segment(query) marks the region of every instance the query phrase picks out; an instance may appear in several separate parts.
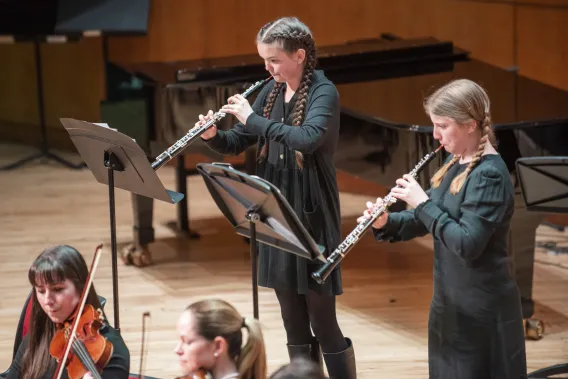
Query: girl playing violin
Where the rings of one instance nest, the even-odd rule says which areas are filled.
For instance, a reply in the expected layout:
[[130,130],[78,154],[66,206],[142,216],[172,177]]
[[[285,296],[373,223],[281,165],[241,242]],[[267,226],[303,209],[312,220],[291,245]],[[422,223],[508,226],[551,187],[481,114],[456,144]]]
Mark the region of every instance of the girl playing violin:
[[[263,337],[259,322],[252,318],[243,318],[236,309],[225,301],[212,299],[199,301],[188,306],[179,317],[177,328],[180,335],[180,339],[174,351],[179,357],[179,361],[184,377],[189,378],[206,378],[207,374],[214,379],[266,379],[266,357]],[[242,344],[246,336],[246,344]]]
[[[59,327],[73,316],[80,301],[82,292],[89,274],[89,270],[83,257],[75,248],[65,245],[59,245],[45,250],[38,256],[30,268],[28,274],[29,281],[33,288],[31,299],[32,303],[32,310],[30,322],[31,327],[28,335],[22,340],[8,373],[7,379],[22,378],[26,379],[47,378],[51,379],[56,371],[57,361],[50,353],[50,346]],[[85,302],[101,312],[102,326],[99,330],[100,334],[111,344],[113,348],[111,357],[100,375],[103,379],[114,378],[126,379],[129,375],[130,356],[128,349],[119,333],[106,322],[98,296],[92,286]],[[93,378],[92,374],[88,371],[82,378]],[[67,370],[64,371],[61,377],[67,379]]]

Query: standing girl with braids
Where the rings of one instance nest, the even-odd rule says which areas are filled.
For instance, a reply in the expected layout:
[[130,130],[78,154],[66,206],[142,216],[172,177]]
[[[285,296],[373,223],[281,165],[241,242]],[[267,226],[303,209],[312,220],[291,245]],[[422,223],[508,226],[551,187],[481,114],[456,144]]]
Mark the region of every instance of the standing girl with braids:
[[178,355],[181,368],[184,376],[189,378],[200,377],[197,373],[201,373],[203,377],[208,374],[214,379],[267,379],[265,346],[259,321],[253,319],[243,318],[235,308],[225,301],[217,299],[197,301],[188,306],[179,317],[177,328],[180,335],[180,339],[174,351]]
[[[372,226],[377,241],[404,241],[431,233],[434,241],[434,281],[428,329],[429,369],[430,379],[518,379],[527,377],[523,324],[519,290],[510,273],[507,244],[514,203],[514,189],[506,165],[496,150],[490,115],[490,101],[485,91],[477,84],[469,80],[454,80],[435,92],[425,101],[425,109],[434,124],[433,135],[450,155],[444,166],[433,176],[431,187],[426,193],[411,176],[405,175],[395,182],[401,187],[392,189],[393,196],[405,202],[415,209],[382,215]],[[360,220],[367,218],[375,205],[368,201],[367,208]],[[383,201],[379,198],[376,203],[379,207]]]
[[[310,29],[296,18],[288,17],[268,23],[259,31],[256,41],[258,52],[274,80],[265,86],[251,107],[246,99],[238,94],[230,98],[221,111],[235,115],[240,122],[230,131],[219,131],[213,126],[201,136],[212,149],[220,153],[237,155],[257,142],[260,153],[256,174],[277,186],[316,242],[325,247],[327,255],[341,242],[339,197],[333,160],[337,148],[340,116],[339,96],[335,86],[320,70],[316,70],[316,50]],[[343,293],[339,266],[331,275],[328,281],[320,286],[309,276],[319,264],[262,243],[259,248],[259,285],[275,289],[287,336],[287,347],[290,358],[299,355],[309,357],[321,365],[320,345],[330,378],[356,379],[354,350],[350,339],[344,337],[336,319],[335,296]],[[200,122],[204,122],[214,114],[211,110],[206,117],[200,116]]]

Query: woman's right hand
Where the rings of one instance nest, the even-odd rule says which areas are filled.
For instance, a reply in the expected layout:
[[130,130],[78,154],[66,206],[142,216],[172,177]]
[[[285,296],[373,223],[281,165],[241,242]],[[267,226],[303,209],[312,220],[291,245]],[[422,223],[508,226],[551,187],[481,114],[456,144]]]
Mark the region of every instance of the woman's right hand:
[[[357,219],[357,222],[360,223],[371,218],[372,212],[383,205],[383,200],[379,197],[374,204],[369,201],[366,204],[367,208],[364,212],[362,216]],[[388,212],[384,212],[380,217],[376,219],[372,226],[373,228],[377,229],[381,229],[386,225],[388,218]]]
[[[207,140],[211,139],[216,136],[217,132],[217,128],[216,125],[211,125],[202,135],[201,133],[201,137],[203,140]],[[202,125],[206,122],[213,117],[214,112],[210,109],[206,116],[200,114],[199,117],[199,121],[195,124],[195,128]]]

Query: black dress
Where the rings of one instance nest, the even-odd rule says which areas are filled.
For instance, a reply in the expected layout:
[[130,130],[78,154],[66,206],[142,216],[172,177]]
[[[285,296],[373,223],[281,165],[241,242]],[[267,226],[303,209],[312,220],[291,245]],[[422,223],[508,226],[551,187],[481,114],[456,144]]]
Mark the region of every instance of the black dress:
[[[325,76],[322,71],[315,71],[308,96],[304,121],[301,127],[294,127],[290,118],[297,96],[297,92],[288,104],[283,103],[286,85],[283,85],[271,111],[270,120],[262,116],[267,97],[275,84],[271,81],[259,94],[252,106],[254,113],[249,116],[245,125],[238,123],[233,129],[226,131],[219,131],[215,137],[207,141],[208,146],[219,153],[237,155],[253,144],[259,143],[258,151],[268,142],[268,156],[257,163],[257,175],[278,187],[308,231],[317,243],[325,247],[325,256],[329,255],[340,242],[340,207],[335,168],[333,162],[338,140],[339,126],[339,96],[335,86]],[[264,244],[259,244],[259,259],[258,282],[260,286],[281,290],[290,290],[305,295],[309,288],[323,295],[338,295],[342,293],[340,266],[335,270],[324,284],[320,285],[313,280],[310,275],[322,263],[314,263],[290,253]],[[299,168],[296,162],[295,151],[303,152],[303,169]]]
[[[107,324],[105,326],[100,329],[100,333],[113,345],[113,353],[109,362],[103,370],[101,375],[103,379],[125,379],[129,378],[130,360],[129,350],[124,341],[118,332]],[[9,369],[6,379],[17,379],[21,378],[21,361],[29,342],[29,333],[21,342],[15,357]],[[52,379],[56,370],[56,366],[51,367],[53,368],[45,372],[41,379]],[[67,370],[64,370],[61,376],[64,379],[68,379]]]
[[453,196],[448,189],[452,179],[465,170],[468,164],[453,164],[439,187],[428,191],[430,199],[413,210],[389,214],[388,221],[383,229],[373,231],[377,240],[401,241],[432,233],[434,241],[433,295],[428,326],[429,370],[431,379],[518,379],[527,377],[523,323],[519,291],[511,274],[507,248],[508,234],[514,206],[514,190],[507,167],[499,155],[484,155],[480,162],[469,174],[460,192]]

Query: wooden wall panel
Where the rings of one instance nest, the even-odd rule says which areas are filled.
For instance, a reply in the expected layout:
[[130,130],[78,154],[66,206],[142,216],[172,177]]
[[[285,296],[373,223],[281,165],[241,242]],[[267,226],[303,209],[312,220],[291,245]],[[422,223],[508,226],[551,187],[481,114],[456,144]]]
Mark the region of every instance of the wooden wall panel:
[[567,41],[568,31],[568,9],[562,9],[535,7],[518,7],[518,62],[521,74],[538,80],[568,91],[568,45]]
[[20,123],[36,123],[38,119],[36,90],[37,92],[36,79],[36,75],[33,44],[23,43],[21,44],[0,44],[0,120],[7,120]]
[[[204,5],[208,0],[159,0],[151,2],[148,35],[139,37],[113,37],[109,39],[109,59],[114,62],[125,64],[144,62],[171,61],[202,58],[204,54],[204,49],[207,38],[207,34],[211,32],[209,25],[211,19],[217,18],[232,19],[230,15],[223,11],[221,7],[210,13],[206,14]],[[241,24],[233,23],[239,27]]]
[[[228,12],[229,18],[218,17],[211,20],[212,26],[207,37],[206,56],[214,57],[229,55],[257,53],[254,41],[258,30],[267,22],[282,16],[296,16],[310,27],[315,38],[318,46],[337,44],[353,39],[370,37],[380,35],[379,21],[378,2],[363,0],[355,2],[332,2],[321,0],[312,0],[308,2],[300,0],[295,0],[274,4],[258,0],[250,1],[248,7],[242,7],[241,2],[216,0],[207,3],[207,13],[212,12],[223,4],[222,8]],[[244,23],[239,23],[232,20],[248,20]],[[251,12],[251,8],[259,11]]]
[[[474,56],[488,59],[496,65],[509,66],[512,61],[512,9],[506,4],[459,2],[444,0],[362,0],[349,2],[321,0],[292,0],[275,4],[260,0],[249,0],[245,8],[240,0],[183,1],[171,0],[167,2],[153,2],[150,19],[150,34],[146,37],[110,38],[110,59],[116,62],[129,63],[149,61],[168,61],[226,56],[256,53],[254,39],[259,28],[267,22],[281,16],[296,16],[310,26],[319,46],[337,44],[353,39],[375,37],[387,31],[404,37],[415,37],[432,36],[451,40],[465,49],[472,50]],[[483,20],[485,25],[482,29],[479,20]]]
[[535,7],[561,8],[568,8],[568,3],[564,0],[507,0],[513,2],[521,6],[525,6],[527,5]]
[[[102,45],[100,38],[86,38],[77,43],[61,44],[40,44],[44,95],[44,109],[50,145],[66,149],[74,147],[59,121],[60,117],[72,117],[94,121],[99,119],[99,102],[104,96]],[[0,63],[0,75],[4,76],[0,88],[0,121],[0,135],[3,139],[36,145],[39,139],[39,113],[38,109],[34,51],[33,44],[16,44],[14,45],[0,45],[0,54],[5,52]]]
[[[554,6],[564,2],[553,0],[497,1],[429,0],[354,0],[350,2],[322,0],[290,0],[285,2],[269,3],[264,0],[249,0],[245,3],[235,0],[156,0],[151,3],[149,35],[141,37],[112,37],[109,41],[109,57],[112,61],[124,64],[157,61],[174,61],[256,53],[254,39],[258,30],[265,22],[284,15],[295,15],[307,23],[313,31],[319,46],[341,43],[349,40],[373,37],[389,32],[406,38],[432,36],[442,40],[451,40],[458,46],[471,52],[472,56],[497,66],[505,68],[517,63],[524,75],[568,90],[568,76],[565,72],[567,49],[562,36],[568,35],[568,11]],[[100,39],[89,39],[78,44],[43,46],[46,106],[48,125],[60,128],[58,118],[62,116],[96,119],[103,92],[103,72]],[[0,45],[0,71],[1,87],[0,120],[26,124],[37,123],[35,80],[33,73],[32,45],[18,45]]]
[[60,45],[48,44],[42,46],[43,68],[45,94],[46,124],[52,128],[64,128],[58,119],[62,117],[70,117],[93,121],[99,121],[99,103],[104,97],[104,87],[102,42],[100,38],[86,38],[77,43]]

